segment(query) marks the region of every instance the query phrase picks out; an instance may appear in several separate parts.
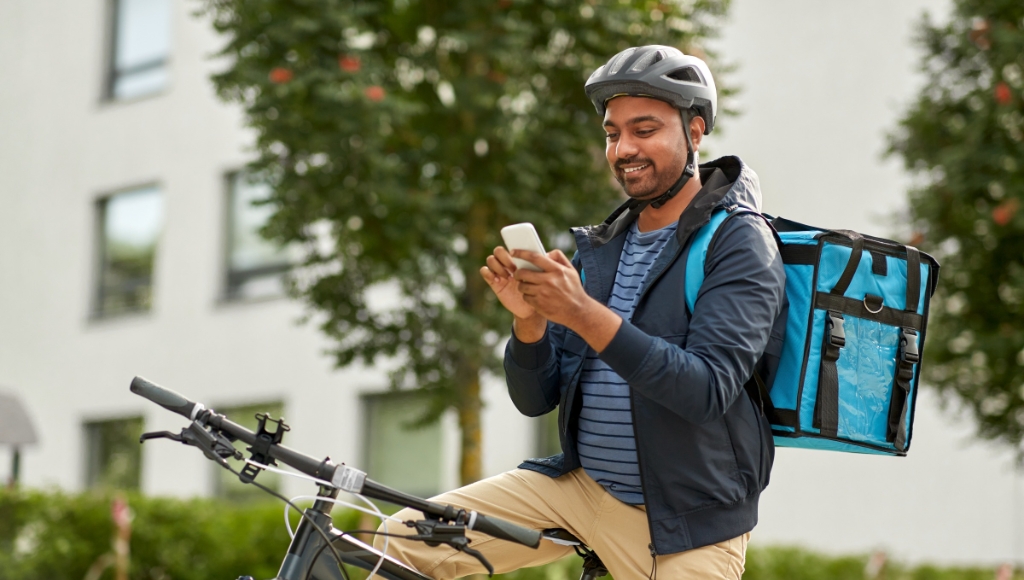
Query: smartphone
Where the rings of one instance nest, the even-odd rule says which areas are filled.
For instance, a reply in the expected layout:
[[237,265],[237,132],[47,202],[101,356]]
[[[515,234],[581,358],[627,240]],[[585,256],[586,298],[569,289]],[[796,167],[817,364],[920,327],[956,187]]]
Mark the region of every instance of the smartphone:
[[[538,235],[532,223],[526,222],[507,226],[501,229],[501,234],[505,243],[506,249],[510,251],[518,249],[530,251],[542,254],[547,254]],[[513,258],[516,267],[536,271],[542,271],[540,268],[525,260],[517,258]]]

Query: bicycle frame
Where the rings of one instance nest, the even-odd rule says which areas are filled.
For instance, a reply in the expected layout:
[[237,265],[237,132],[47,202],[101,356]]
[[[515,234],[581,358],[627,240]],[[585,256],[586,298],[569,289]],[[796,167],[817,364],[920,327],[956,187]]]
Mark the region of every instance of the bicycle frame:
[[[475,557],[490,571],[490,565],[482,554],[471,548],[465,534],[468,529],[536,549],[541,539],[541,533],[496,518],[412,496],[373,481],[363,472],[343,464],[337,465],[328,458],[318,460],[280,444],[284,432],[289,430],[282,420],[273,420],[259,414],[260,424],[257,434],[239,425],[193,401],[136,376],[131,385],[131,391],[189,419],[190,423],[179,435],[166,431],[143,434],[139,443],[155,438],[166,438],[199,448],[210,459],[228,468],[226,457],[244,458],[243,454],[234,448],[232,441],[237,440],[247,444],[253,458],[238,475],[245,483],[255,483],[256,474],[277,460],[320,482],[320,489],[313,506],[306,509],[282,563],[276,580],[345,580],[338,560],[368,570],[377,569],[377,575],[388,580],[432,580],[353,537],[333,528],[330,513],[340,490],[385,501],[420,511],[427,519],[415,522],[417,533],[407,537],[426,542],[430,545],[446,544]],[[276,432],[265,429],[267,421],[277,424]]]
[[[431,580],[430,578],[381,553],[372,547],[344,533],[333,528],[330,513],[334,503],[318,499],[312,507],[305,510],[306,515],[331,537],[332,543],[344,562],[370,571],[384,558],[376,574],[388,580]],[[308,519],[302,517],[275,580],[305,580],[309,578],[317,580],[344,580],[331,552],[327,549],[324,539],[313,528]],[[337,489],[321,487],[319,497],[335,498],[339,494]]]

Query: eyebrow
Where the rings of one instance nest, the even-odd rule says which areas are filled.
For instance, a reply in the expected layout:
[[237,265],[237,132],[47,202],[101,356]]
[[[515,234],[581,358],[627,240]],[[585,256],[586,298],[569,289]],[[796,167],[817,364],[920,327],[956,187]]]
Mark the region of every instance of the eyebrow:
[[[659,117],[655,115],[642,115],[630,119],[626,121],[626,125],[633,125],[649,121],[664,124],[664,121]],[[614,127],[616,126],[611,120],[606,120],[602,126],[608,127],[609,126]]]

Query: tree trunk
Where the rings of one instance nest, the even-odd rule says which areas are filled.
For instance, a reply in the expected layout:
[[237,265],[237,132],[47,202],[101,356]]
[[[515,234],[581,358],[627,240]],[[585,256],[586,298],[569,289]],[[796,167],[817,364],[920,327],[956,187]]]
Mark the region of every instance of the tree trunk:
[[[463,353],[456,374],[460,396],[458,407],[461,438],[460,483],[464,485],[480,480],[482,476],[482,434],[480,413],[482,408],[480,376],[482,367],[480,355],[472,348]],[[467,255],[475,257],[489,255],[485,245],[490,224],[488,217],[490,213],[489,208],[484,203],[477,203],[470,207],[467,232]],[[485,298],[489,288],[476,270],[483,264],[482,258],[479,265],[470,264],[464,273],[466,281],[462,304],[472,315],[479,316],[487,304]]]
[[[480,480],[482,476],[482,438],[480,414],[481,407],[480,388],[480,377],[479,368],[474,369],[466,368],[465,373],[461,378],[460,391],[461,395],[458,408],[459,424],[461,435],[460,484],[465,485]],[[468,367],[473,365],[464,363]]]

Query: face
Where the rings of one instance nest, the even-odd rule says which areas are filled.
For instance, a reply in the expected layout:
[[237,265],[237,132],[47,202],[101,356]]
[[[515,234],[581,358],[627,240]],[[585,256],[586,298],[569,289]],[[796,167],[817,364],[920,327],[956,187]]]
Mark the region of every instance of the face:
[[628,196],[637,199],[649,199],[659,196],[667,190],[679,179],[686,164],[687,146],[679,110],[666,102],[651,98],[623,96],[614,98],[607,102],[604,123],[606,134],[606,156],[614,176]]

